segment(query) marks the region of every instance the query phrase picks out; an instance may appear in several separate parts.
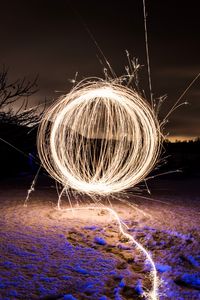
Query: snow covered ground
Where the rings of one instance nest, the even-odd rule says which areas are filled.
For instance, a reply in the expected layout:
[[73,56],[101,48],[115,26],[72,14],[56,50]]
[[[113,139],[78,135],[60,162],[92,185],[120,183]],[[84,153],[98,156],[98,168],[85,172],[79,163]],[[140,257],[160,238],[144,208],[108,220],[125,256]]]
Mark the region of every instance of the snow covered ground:
[[[92,299],[96,300],[117,299],[145,299],[141,297],[142,291],[151,288],[151,283],[149,277],[149,265],[142,254],[119,235],[117,224],[108,213],[102,210],[89,210],[70,212],[56,210],[56,190],[48,185],[41,185],[32,194],[27,207],[23,207],[23,203],[27,190],[21,180],[1,183],[0,192],[0,299],[45,300],[49,299],[76,300]],[[139,197],[129,193],[128,203],[137,204],[136,210],[126,204],[116,200],[112,201],[113,206],[123,220],[130,228],[129,232],[144,246],[150,251],[155,262],[162,284],[160,288],[160,299],[189,299],[200,299],[200,198],[198,181],[189,182],[182,181],[178,183],[161,181],[156,183],[152,186],[153,200]],[[81,206],[85,205],[86,198],[78,196],[73,199],[73,205],[77,208],[77,201]],[[63,207],[67,207],[66,201]]]

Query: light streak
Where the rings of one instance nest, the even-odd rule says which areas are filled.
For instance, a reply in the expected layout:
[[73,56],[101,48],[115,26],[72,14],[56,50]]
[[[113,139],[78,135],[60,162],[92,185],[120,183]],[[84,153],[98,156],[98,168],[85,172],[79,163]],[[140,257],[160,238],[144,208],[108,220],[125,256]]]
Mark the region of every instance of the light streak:
[[147,20],[146,5],[145,0],[143,0],[143,9],[144,23],[145,39],[146,56],[147,62],[148,79],[150,95],[151,103],[152,107],[154,107],[154,102],[152,90],[152,86],[151,71],[150,64],[149,47],[148,39],[147,24]]
[[[101,206],[86,206],[88,207],[83,207],[73,208],[73,211],[82,210],[104,210],[110,213],[114,218],[118,225],[119,231],[126,239],[134,244],[138,250],[144,254],[148,260],[150,264],[151,268],[151,274],[152,286],[150,291],[144,292],[143,296],[144,296],[149,300],[158,300],[159,298],[159,292],[158,290],[160,285],[160,281],[158,277],[156,267],[154,262],[151,256],[147,250],[138,242],[134,239],[132,235],[125,231],[130,229],[129,228],[122,220],[121,221],[116,211],[113,209],[109,207]],[[63,209],[63,211],[71,211],[71,207],[67,209]],[[124,228],[125,226],[126,230]]]
[[27,204],[29,200],[31,193],[35,191],[35,187],[37,179],[38,179],[39,174],[41,170],[42,165],[41,167],[41,164],[37,171],[36,175],[34,177],[31,185],[27,192],[27,194],[26,198],[24,202],[24,207],[27,207]]
[[59,100],[48,109],[40,125],[38,135],[37,143],[39,155],[43,165],[52,177],[58,181],[65,187],[70,187],[75,190],[91,195],[107,195],[125,190],[136,185],[143,180],[156,164],[160,151],[161,136],[159,124],[153,110],[147,102],[137,93],[131,89],[119,84],[115,81],[106,81],[100,80],[96,80],[85,81],[73,88],[71,92]]

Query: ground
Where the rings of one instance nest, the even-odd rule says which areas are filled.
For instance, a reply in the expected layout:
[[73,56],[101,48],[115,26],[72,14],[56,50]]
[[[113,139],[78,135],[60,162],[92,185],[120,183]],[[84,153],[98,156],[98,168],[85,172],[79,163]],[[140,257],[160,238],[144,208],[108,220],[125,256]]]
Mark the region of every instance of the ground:
[[[90,299],[98,300],[115,299],[146,299],[142,295],[143,291],[151,289],[151,284],[149,274],[150,266],[143,254],[119,234],[117,223],[105,210],[61,211],[56,210],[56,199],[55,186],[44,182],[36,186],[36,190],[32,193],[27,207],[22,206],[27,192],[28,183],[32,178],[23,176],[20,178],[2,182],[0,188],[0,299],[4,300],[22,299],[20,300],[75,299],[79,300]],[[129,233],[150,252],[155,262],[161,282],[160,291],[160,300],[173,299],[179,300],[184,299],[200,299],[200,194],[199,179],[187,180],[155,180],[151,186],[152,196],[141,193],[139,198],[132,190],[126,195],[118,195],[118,199],[128,201],[128,204],[137,204],[136,208],[132,208],[127,204],[116,199],[112,201],[112,205],[122,219],[129,227]],[[82,208],[88,201],[85,196],[75,195],[72,206],[77,207],[77,201]],[[68,207],[65,201],[62,208]]]

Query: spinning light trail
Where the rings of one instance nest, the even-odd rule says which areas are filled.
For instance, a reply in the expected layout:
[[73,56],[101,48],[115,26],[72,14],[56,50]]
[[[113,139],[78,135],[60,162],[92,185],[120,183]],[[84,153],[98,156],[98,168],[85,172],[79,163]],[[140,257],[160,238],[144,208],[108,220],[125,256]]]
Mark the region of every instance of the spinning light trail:
[[104,195],[119,192],[134,186],[143,180],[152,169],[157,161],[160,150],[160,145],[161,137],[159,124],[153,111],[147,102],[143,100],[139,94],[128,88],[113,81],[96,80],[92,81],[83,82],[74,88],[71,92],[51,106],[47,111],[45,116],[40,125],[38,136],[38,149],[40,158],[44,166],[52,177],[61,183],[64,187],[68,187],[87,194]]

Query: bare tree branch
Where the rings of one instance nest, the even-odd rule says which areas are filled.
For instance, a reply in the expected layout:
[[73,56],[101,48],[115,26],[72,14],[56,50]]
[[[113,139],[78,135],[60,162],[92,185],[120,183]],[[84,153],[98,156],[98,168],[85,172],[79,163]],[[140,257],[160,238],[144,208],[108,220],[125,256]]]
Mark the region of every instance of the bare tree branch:
[[8,74],[8,68],[4,68],[6,67],[4,65],[1,72],[0,70],[0,108],[1,110],[6,106],[17,101],[22,98],[27,98],[29,97],[38,91],[38,87],[37,80],[38,82],[38,77],[37,75],[33,81],[28,81],[25,77],[21,79],[18,79],[14,81],[9,81]]
[[[8,68],[3,67],[1,72],[0,70],[0,122],[6,124],[15,124],[21,126],[25,126],[32,127],[38,124],[42,117],[44,111],[46,107],[46,101],[42,105],[42,109],[39,110],[39,106],[31,107],[33,108],[28,108],[29,101],[29,97],[38,91],[38,86],[37,82],[39,77],[37,75],[33,81],[26,80],[26,78],[18,79],[14,81],[10,81],[8,77]],[[15,105],[19,100],[23,102],[20,104],[18,109]]]

